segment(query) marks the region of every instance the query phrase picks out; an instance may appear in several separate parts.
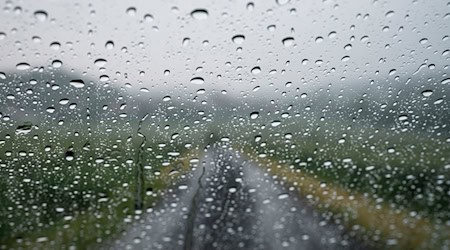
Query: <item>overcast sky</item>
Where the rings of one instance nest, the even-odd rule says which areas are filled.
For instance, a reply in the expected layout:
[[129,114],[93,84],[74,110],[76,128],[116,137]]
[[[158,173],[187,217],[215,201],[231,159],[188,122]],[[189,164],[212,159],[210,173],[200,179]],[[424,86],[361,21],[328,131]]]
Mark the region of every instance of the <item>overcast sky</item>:
[[[274,0],[249,2],[243,1],[171,1],[13,1],[1,4],[0,41],[0,71],[10,71],[20,63],[27,63],[34,67],[50,67],[53,60],[61,60],[65,69],[84,72],[98,80],[101,75],[108,75],[113,84],[123,87],[125,83],[131,84],[130,92],[146,88],[152,92],[165,91],[170,94],[177,89],[190,92],[203,88],[208,92],[226,90],[229,95],[236,96],[248,95],[252,96],[267,95],[281,89],[290,88],[312,89],[332,84],[332,88],[353,88],[356,84],[366,84],[372,79],[393,79],[398,75],[403,82],[420,68],[419,74],[442,74],[448,72],[449,53],[444,51],[450,49],[450,5],[447,1],[433,0],[370,1],[366,0],[339,1],[293,0],[287,3],[278,3]],[[205,81],[202,85],[189,82],[193,77],[202,77]],[[232,41],[234,35],[242,35],[246,38],[239,44]],[[205,9],[208,15],[190,15],[196,9]],[[251,68],[260,67],[261,73],[251,74]],[[292,43],[283,44],[282,40],[289,37],[294,39]],[[108,61],[103,65],[94,63],[98,58]],[[107,49],[107,41],[113,41],[115,47]],[[49,45],[55,42],[61,43],[60,49]],[[171,72],[164,75],[165,69]],[[46,17],[39,11],[47,13]]]

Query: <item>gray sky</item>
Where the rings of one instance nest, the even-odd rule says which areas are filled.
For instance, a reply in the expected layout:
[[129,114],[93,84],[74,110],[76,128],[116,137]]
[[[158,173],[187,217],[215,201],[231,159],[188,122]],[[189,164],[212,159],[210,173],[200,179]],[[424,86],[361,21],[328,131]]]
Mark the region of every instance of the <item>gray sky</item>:
[[[245,1],[67,1],[15,1],[2,3],[0,30],[4,34],[0,41],[0,71],[9,71],[24,61],[34,67],[49,67],[54,59],[62,61],[64,68],[86,73],[98,79],[102,75],[108,75],[113,84],[123,87],[125,83],[131,83],[131,93],[145,87],[152,92],[174,92],[178,89],[192,94],[202,87],[208,92],[225,90],[232,96],[250,95],[256,98],[280,92],[288,88],[311,90],[331,84],[336,89],[364,86],[372,79],[393,79],[398,75],[403,83],[423,64],[420,74],[441,74],[447,72],[450,53],[442,53],[450,48],[450,5],[444,1],[439,0],[427,1],[372,1],[362,0],[340,1],[293,0],[280,6],[275,0],[255,1],[250,8]],[[190,15],[194,9],[206,9],[209,15],[203,20],[198,20]],[[189,83],[192,77],[202,77],[206,81],[200,85]],[[240,44],[233,43],[232,37],[236,35],[245,35],[245,40]],[[282,40],[287,37],[295,38],[289,48],[283,45]],[[100,58],[107,61],[102,70],[93,62]],[[259,74],[251,74],[251,68],[258,66],[262,69]],[[51,48],[51,42],[59,42],[62,46],[57,50]],[[48,15],[46,19],[33,13],[44,10]],[[110,40],[114,42],[114,48],[109,49],[104,45]],[[190,41],[183,46],[183,41],[186,37]],[[169,70],[170,74],[164,76],[164,70]],[[286,87],[286,82],[292,82],[291,87]],[[257,92],[252,91],[257,86],[261,86]],[[149,13],[153,18],[144,18]],[[131,7],[137,11],[126,11]]]

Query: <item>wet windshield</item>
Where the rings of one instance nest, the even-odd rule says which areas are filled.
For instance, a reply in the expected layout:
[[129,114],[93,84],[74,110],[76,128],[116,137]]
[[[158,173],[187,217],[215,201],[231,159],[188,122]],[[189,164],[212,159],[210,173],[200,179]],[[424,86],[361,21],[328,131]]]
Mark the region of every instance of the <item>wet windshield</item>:
[[450,2],[405,0],[393,1],[275,0],[253,1],[17,1],[8,0],[1,2],[0,55],[0,249],[387,249],[450,249],[450,67]]

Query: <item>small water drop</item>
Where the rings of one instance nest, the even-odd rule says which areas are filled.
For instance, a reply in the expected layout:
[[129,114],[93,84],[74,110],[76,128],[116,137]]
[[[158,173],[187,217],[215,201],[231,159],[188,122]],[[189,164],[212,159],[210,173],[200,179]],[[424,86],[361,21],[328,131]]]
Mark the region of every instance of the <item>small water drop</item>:
[[52,67],[55,68],[59,68],[63,65],[62,61],[58,60],[53,60],[52,63]]
[[437,99],[436,102],[435,100],[433,104],[437,105],[442,103],[443,101],[443,99]]
[[31,132],[32,128],[32,123],[30,122],[25,122],[24,124],[17,126],[15,133],[17,135],[25,135]]
[[252,2],[247,3],[247,7],[246,5],[248,11],[253,11],[254,7],[254,3]]
[[392,11],[388,11],[385,15],[388,19],[389,18],[393,16],[394,16],[395,12],[391,10]]
[[48,16],[47,12],[40,10],[37,11],[36,12],[35,10],[34,15],[37,20],[42,22],[46,20]]
[[277,126],[281,125],[281,121],[275,120],[271,122],[271,126],[273,127],[277,127]]
[[53,42],[50,44],[50,48],[54,50],[59,50],[61,46],[62,45],[58,42]]
[[272,32],[276,30],[276,25],[269,25],[267,28],[267,30]]
[[154,19],[152,15],[151,14],[147,14],[144,16],[144,20],[147,22],[152,22]]
[[232,37],[232,41],[236,44],[240,45],[241,44],[245,41],[245,36],[243,35],[236,35]]
[[251,69],[251,73],[255,75],[260,73],[261,72],[261,68],[258,66],[256,66]]
[[209,14],[207,10],[205,9],[196,9],[192,11],[191,14],[192,17],[197,20],[203,20],[207,19]]
[[30,65],[27,63],[20,63],[16,65],[16,69],[19,70],[26,70],[30,68]]
[[350,60],[350,56],[345,56],[343,57],[342,57],[341,61],[344,62],[346,62]]
[[450,84],[450,78],[445,78],[447,79],[443,79],[441,82],[441,84],[445,85]]
[[199,85],[204,83],[204,79],[200,77],[195,77],[193,78],[189,81],[193,84],[195,84]]
[[250,118],[253,119],[257,119],[259,116],[259,112],[253,112],[250,114]]
[[288,194],[284,193],[283,194],[279,194],[278,197],[279,200],[287,199],[289,196]]
[[98,67],[104,67],[106,65],[107,61],[107,60],[100,58],[98,60],[97,58],[94,62],[94,64]]
[[49,107],[46,109],[46,113],[47,112],[51,114],[55,112],[57,110],[53,107]]
[[283,39],[282,38],[282,42],[285,47],[289,47],[293,45],[294,41],[294,38],[292,37],[287,37]]
[[408,116],[406,115],[400,115],[398,118],[399,121],[404,121],[408,120]]
[[70,81],[70,85],[76,88],[83,88],[85,85],[84,81],[80,79],[75,79]]
[[425,97],[428,97],[432,95],[433,93],[433,91],[431,90],[425,90],[420,93]]
[[333,38],[336,37],[337,33],[335,31],[331,31],[328,35],[329,38]]
[[74,160],[74,156],[75,156],[73,151],[66,151],[65,156],[66,161],[70,161]]
[[106,42],[105,45],[106,49],[113,49],[114,47],[114,42],[110,40]]
[[107,75],[101,75],[99,79],[101,82],[105,82],[109,80],[109,76]]
[[276,3],[281,6],[286,4],[290,2],[290,0],[276,0]]
[[191,38],[187,37],[183,39],[182,44],[183,47],[187,47],[188,46],[190,42],[190,39]]
[[134,7],[129,7],[128,9],[127,7],[126,14],[128,14],[130,16],[135,16],[136,14],[136,8]]
[[425,44],[429,41],[428,40],[427,38],[423,38],[419,40],[419,43],[421,44]]
[[67,105],[69,103],[69,99],[63,98],[64,99],[60,99],[59,104],[63,105]]

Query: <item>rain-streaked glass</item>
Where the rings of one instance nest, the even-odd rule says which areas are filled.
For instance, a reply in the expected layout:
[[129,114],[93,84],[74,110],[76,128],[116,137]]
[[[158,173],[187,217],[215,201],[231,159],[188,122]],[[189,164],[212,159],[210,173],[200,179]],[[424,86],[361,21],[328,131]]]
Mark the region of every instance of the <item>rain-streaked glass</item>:
[[450,249],[450,2],[443,0],[357,1],[314,0],[214,1],[6,1],[0,3],[0,225],[0,249],[382,249]]

